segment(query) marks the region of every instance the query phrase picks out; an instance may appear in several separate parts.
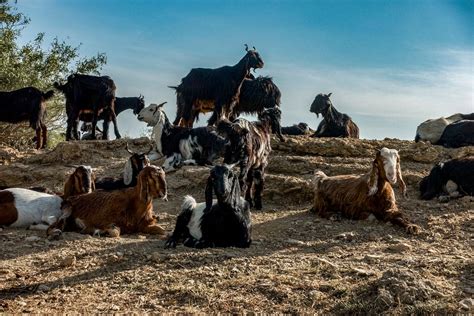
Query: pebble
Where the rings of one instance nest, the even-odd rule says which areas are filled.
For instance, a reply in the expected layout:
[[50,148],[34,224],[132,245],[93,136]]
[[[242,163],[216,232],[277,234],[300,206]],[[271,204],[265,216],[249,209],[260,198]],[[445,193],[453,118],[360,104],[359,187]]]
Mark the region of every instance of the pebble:
[[400,253],[407,251],[410,251],[412,248],[413,247],[408,244],[400,242],[400,243],[395,244],[391,245],[388,246],[387,249],[389,251]]
[[294,239],[288,239],[286,242],[290,244],[297,245],[304,245],[306,244],[302,241]]
[[370,262],[375,262],[381,259],[383,257],[380,255],[369,255],[371,254],[364,256],[364,260]]
[[76,258],[73,254],[72,256],[68,256],[62,259],[60,263],[61,266],[64,267],[75,266],[76,262]]
[[46,292],[50,290],[51,289],[47,286],[42,284],[38,286],[37,291],[40,292]]
[[326,259],[322,258],[318,258],[317,260],[322,263],[324,263],[334,268],[338,267],[337,266],[337,265],[333,263]]
[[26,237],[25,240],[25,241],[30,242],[34,242],[42,240],[43,239],[37,236],[28,236],[30,237]]
[[352,268],[352,271],[358,275],[361,276],[368,276],[375,275],[375,273],[374,271],[358,268]]
[[353,232],[345,232],[340,234],[335,237],[337,239],[339,239],[347,241],[352,241],[354,239],[355,235],[355,233]]
[[472,310],[474,306],[474,299],[472,298],[466,298],[459,302],[461,308],[465,310]]

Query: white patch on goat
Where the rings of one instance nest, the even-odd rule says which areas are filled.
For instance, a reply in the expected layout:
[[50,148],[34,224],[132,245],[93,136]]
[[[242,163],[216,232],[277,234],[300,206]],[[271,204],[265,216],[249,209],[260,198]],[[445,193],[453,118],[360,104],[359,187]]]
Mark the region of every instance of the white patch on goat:
[[125,164],[123,172],[123,181],[125,185],[129,185],[132,181],[133,175],[132,163],[130,157]]
[[[189,196],[185,196],[182,206],[182,211],[192,209],[192,214],[187,226],[190,234],[194,238],[199,240],[202,238],[201,223],[202,218],[204,211],[206,207],[206,203],[197,203],[193,197],[188,195]],[[213,200],[213,204],[215,203]]]
[[180,152],[183,157],[184,160],[188,160],[193,158],[193,153],[198,152],[201,154],[203,150],[202,146],[198,143],[198,141],[197,136],[193,137],[191,135],[186,139],[184,139],[180,140],[179,147]]
[[385,173],[387,177],[387,179],[392,185],[397,183],[397,179],[397,169],[396,171],[397,163],[398,151],[394,149],[389,149],[385,147],[380,150],[384,166]]
[[57,219],[61,214],[61,210],[60,208],[62,200],[61,198],[57,196],[21,188],[5,189],[13,194],[16,208],[18,213],[18,219],[9,227],[28,227],[32,225],[43,223],[43,219],[52,216]]
[[167,157],[162,166],[162,167],[165,172],[169,172],[170,171],[175,170],[176,166],[179,166],[177,165],[181,164],[182,158],[181,154],[177,153],[175,153],[171,156]]

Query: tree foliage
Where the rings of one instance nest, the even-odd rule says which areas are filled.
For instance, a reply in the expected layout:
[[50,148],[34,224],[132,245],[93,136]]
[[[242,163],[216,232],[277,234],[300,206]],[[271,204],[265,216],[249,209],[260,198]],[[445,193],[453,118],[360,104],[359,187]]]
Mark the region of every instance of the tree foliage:
[[[99,71],[106,62],[106,54],[100,53],[91,57],[81,57],[79,53],[80,46],[73,46],[55,37],[49,45],[45,45],[45,33],[38,33],[35,39],[23,45],[18,44],[22,30],[29,25],[30,19],[20,12],[7,0],[0,0],[0,91],[10,91],[29,86],[33,86],[43,91],[52,89],[54,81],[64,81],[71,73],[99,74]],[[0,143],[21,147],[31,143],[32,132],[27,123],[21,124],[10,124],[0,123]],[[47,103],[47,111],[48,115],[47,122],[48,129],[54,133],[59,134],[62,130],[65,123],[64,97],[57,92],[55,98]]]

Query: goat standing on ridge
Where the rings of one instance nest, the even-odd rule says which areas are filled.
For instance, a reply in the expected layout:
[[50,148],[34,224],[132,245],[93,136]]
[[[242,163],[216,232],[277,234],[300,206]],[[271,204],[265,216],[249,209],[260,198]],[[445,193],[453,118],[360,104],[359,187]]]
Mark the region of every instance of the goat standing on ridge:
[[47,226],[55,222],[61,216],[61,203],[69,197],[92,192],[95,189],[94,184],[94,175],[90,166],[79,166],[68,178],[64,186],[64,191],[63,196],[38,192],[37,189],[44,189],[39,187],[34,190],[19,188],[9,188],[4,190],[0,190],[0,226],[19,227],[41,230],[46,230]]
[[406,186],[403,180],[400,167],[400,159],[397,151],[393,149],[382,148],[377,153],[370,172],[364,175],[341,175],[328,177],[321,171],[316,171],[314,177],[314,203],[311,211],[316,213],[324,218],[330,218],[334,215],[341,215],[350,219],[359,220],[367,219],[372,216],[381,221],[388,221],[394,224],[405,228],[408,233],[418,233],[419,227],[407,220],[401,211],[397,208],[394,192],[391,185],[398,184],[403,196],[406,196]]
[[176,87],[170,87],[176,90],[177,98],[177,115],[173,125],[188,127],[192,127],[195,117],[194,113],[214,111],[207,125],[214,125],[218,120],[229,117],[238,101],[241,87],[243,80],[250,75],[250,69],[262,68],[264,63],[256,49],[249,50],[246,44],[246,54],[235,66],[224,66],[216,69],[202,68],[193,68],[186,77],[182,78],[181,83]]
[[359,138],[359,129],[358,127],[347,114],[344,114],[337,111],[329,99],[332,93],[326,94],[318,94],[310,107],[310,112],[315,113],[319,118],[319,114],[322,114],[323,118],[313,136],[314,137],[338,137]]
[[[180,214],[177,219],[176,226],[174,231],[166,243],[166,247],[176,247],[176,244],[179,240],[184,239],[184,245],[190,247],[196,248],[217,247],[237,247],[246,248],[250,246],[251,242],[251,220],[249,204],[240,196],[240,187],[238,179],[229,166],[216,166],[210,171],[205,192],[205,203],[196,203],[195,199],[190,196],[186,196],[183,203]],[[217,200],[213,200],[213,193],[215,193]]]
[[58,238],[63,231],[75,231],[86,234],[107,234],[116,238],[121,234],[143,233],[150,234],[164,235],[165,231],[157,223],[153,210],[153,199],[160,197],[166,200],[167,188],[164,171],[160,168],[155,166],[147,166],[139,173],[137,185],[135,187],[111,191],[105,191],[99,190],[92,193],[70,198],[62,204],[63,214],[60,219],[50,226],[47,231],[47,235],[51,238]]
[[9,92],[0,92],[0,122],[17,123],[24,121],[29,121],[29,126],[36,131],[36,149],[41,149],[47,147],[47,128],[45,124],[46,116],[46,106],[45,102],[54,96],[54,93],[53,89],[43,94],[39,89],[32,87],[28,87]]

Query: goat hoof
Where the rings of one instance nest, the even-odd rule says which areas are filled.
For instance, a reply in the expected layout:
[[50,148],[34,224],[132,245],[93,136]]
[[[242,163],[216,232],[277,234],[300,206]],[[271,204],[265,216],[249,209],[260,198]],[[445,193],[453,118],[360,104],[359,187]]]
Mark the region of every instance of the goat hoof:
[[176,242],[175,240],[171,240],[169,239],[165,244],[165,249],[172,248],[176,248],[177,243]]
[[48,240],[59,240],[62,234],[62,231],[59,229],[53,229],[48,235]]

